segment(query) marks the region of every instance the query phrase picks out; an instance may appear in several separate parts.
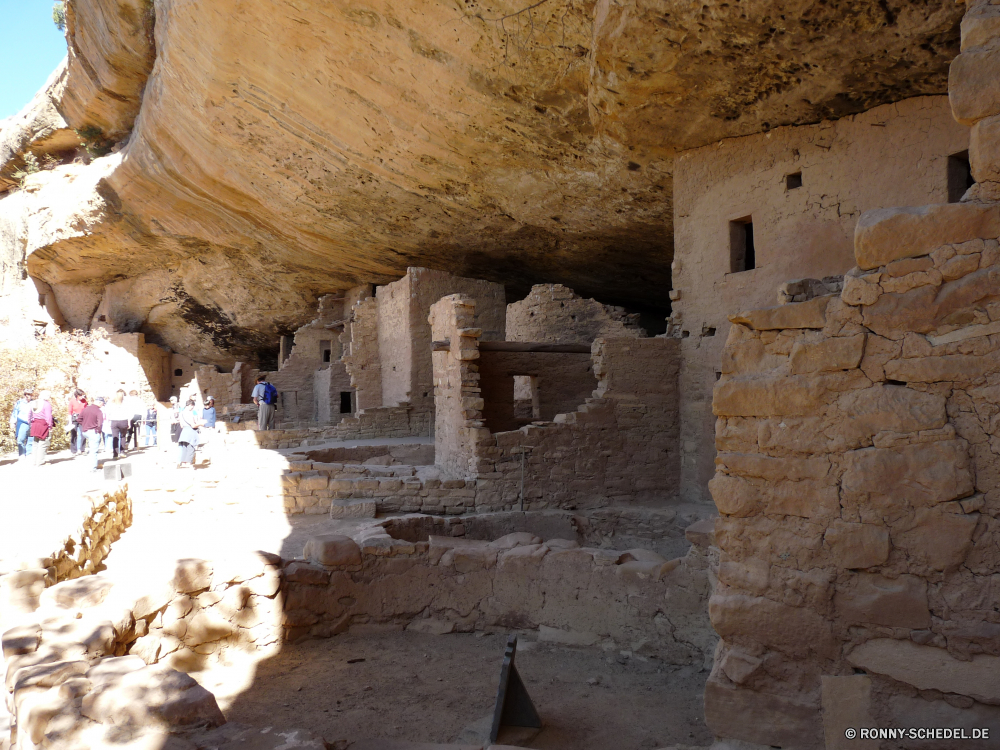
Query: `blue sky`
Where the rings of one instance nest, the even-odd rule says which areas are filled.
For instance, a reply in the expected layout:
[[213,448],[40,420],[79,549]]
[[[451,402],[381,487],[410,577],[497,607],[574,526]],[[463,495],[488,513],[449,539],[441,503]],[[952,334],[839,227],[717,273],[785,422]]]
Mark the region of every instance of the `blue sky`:
[[0,120],[14,114],[27,104],[66,54],[66,45],[63,33],[58,30],[52,21],[52,0],[0,0],[0,91]]

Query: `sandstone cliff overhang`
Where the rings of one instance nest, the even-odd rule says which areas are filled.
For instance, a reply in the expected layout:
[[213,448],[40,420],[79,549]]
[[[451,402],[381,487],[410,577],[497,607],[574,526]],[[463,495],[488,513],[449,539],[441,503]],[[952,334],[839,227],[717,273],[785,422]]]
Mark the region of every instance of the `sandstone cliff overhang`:
[[[24,244],[30,272],[53,285],[57,297],[98,302],[106,284],[147,273],[170,273],[172,294],[190,297],[190,307],[212,314],[147,314],[168,297],[121,302],[133,324],[175,346],[198,348],[204,358],[221,362],[308,321],[317,296],[364,282],[384,283],[419,265],[501,282],[517,297],[538,282],[563,282],[588,297],[663,313],[669,308],[673,155],[680,150],[762,130],[858,112],[881,103],[946,91],[948,63],[957,52],[961,8],[950,4],[858,0],[755,3],[752,11],[733,3],[645,5],[565,0],[391,4],[233,2],[197,3],[180,0],[70,0],[67,19],[68,64],[55,106],[92,155],[120,149],[121,161],[96,185],[103,216],[89,223],[87,255],[60,242]],[[59,177],[43,175],[33,181],[43,209],[48,185]],[[85,270],[86,280],[59,280],[67,266]]]

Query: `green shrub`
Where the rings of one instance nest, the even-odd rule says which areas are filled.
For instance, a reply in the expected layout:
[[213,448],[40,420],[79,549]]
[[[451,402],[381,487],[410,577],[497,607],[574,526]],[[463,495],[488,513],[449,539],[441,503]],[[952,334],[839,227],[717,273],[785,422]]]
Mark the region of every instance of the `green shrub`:
[[66,19],[66,4],[65,0],[58,0],[53,4],[52,13],[52,19],[54,23],[60,31],[65,31]]

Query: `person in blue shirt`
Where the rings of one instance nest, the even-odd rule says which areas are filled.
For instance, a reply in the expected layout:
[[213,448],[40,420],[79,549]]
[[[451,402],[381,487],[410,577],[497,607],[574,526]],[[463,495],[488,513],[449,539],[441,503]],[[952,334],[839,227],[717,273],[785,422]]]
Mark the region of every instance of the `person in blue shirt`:
[[32,441],[30,436],[31,404],[35,393],[30,389],[26,389],[23,393],[23,397],[16,402],[10,418],[10,426],[16,437],[19,458],[24,458],[31,453]]
[[266,375],[259,375],[256,379],[256,384],[251,394],[252,402],[258,406],[258,430],[271,430],[276,408],[276,398],[277,392],[274,386],[266,381]]
[[211,428],[215,428],[216,424],[216,412],[214,398],[208,397],[203,410],[202,418],[204,422],[204,427]]

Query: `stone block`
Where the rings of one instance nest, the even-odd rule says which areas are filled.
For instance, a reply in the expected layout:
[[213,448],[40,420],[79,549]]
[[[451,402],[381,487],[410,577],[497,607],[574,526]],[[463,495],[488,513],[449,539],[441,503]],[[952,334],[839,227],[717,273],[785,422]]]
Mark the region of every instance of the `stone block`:
[[316,472],[308,472],[302,474],[298,484],[299,491],[310,491],[321,490],[327,488],[329,480],[327,475]]
[[12,628],[3,633],[0,643],[2,647],[2,654],[5,659],[12,656],[32,653],[36,651],[41,641],[42,631],[37,624],[28,624]]
[[822,329],[826,323],[826,309],[832,297],[817,297],[808,301],[783,305],[776,307],[743,312],[729,317],[730,322],[745,325],[755,330],[806,329]]
[[943,396],[896,385],[877,384],[872,387],[845,393],[838,397],[834,414],[825,431],[844,448],[853,448],[865,443],[878,433],[885,430],[902,433],[907,433],[941,428],[946,424],[945,400]]
[[857,306],[865,306],[874,304],[878,299],[882,292],[880,286],[876,283],[871,282],[862,277],[847,275],[844,281],[844,288],[842,292],[841,298],[846,304]]
[[123,726],[165,725],[175,727],[197,725],[218,726],[226,722],[213,695],[189,676],[161,665],[154,665],[123,675],[118,679],[101,684],[82,698],[81,714],[99,723]]
[[377,503],[373,500],[359,500],[335,500],[331,505],[329,513],[331,518],[345,519],[348,518],[372,518],[376,517],[377,511]]
[[326,534],[313,537],[306,542],[304,550],[304,556],[313,562],[326,566],[333,566],[356,565],[361,563],[361,554],[360,549],[356,542],[348,536],[333,534]]
[[918,507],[926,507],[973,494],[973,482],[967,445],[964,440],[948,440],[936,442],[905,445],[898,448],[868,448],[846,452],[844,461],[845,469],[842,479],[842,490],[845,498],[859,501],[863,498],[878,499],[881,504],[897,507],[907,504]]
[[955,119],[962,124],[971,126],[981,119],[1000,114],[1000,46],[966,49],[952,61],[949,73],[949,98]]
[[720,669],[731,681],[737,684],[743,684],[755,674],[759,672],[763,663],[761,659],[732,646],[725,653],[720,663]]
[[45,587],[45,581],[48,571],[43,568],[16,571],[0,576],[0,611],[4,610],[25,613],[33,612],[39,605],[39,598]]
[[843,585],[839,586],[834,601],[838,616],[846,624],[870,624],[894,627],[921,629],[930,627],[930,613],[928,605],[926,581],[916,576],[904,575],[891,579],[877,574],[861,573]]
[[1000,705],[1000,657],[983,654],[973,655],[969,661],[960,661],[949,654],[946,650],[930,646],[919,645],[911,641],[879,638],[864,643],[854,648],[846,657],[852,665],[883,675],[923,690],[934,690],[968,696],[979,702],[992,705]]
[[713,673],[706,685],[704,698],[706,723],[716,738],[739,740],[769,747],[784,747],[799,750],[819,750],[823,748],[821,707],[799,696],[785,696],[742,688]]
[[951,571],[961,565],[972,546],[972,536],[979,521],[979,514],[961,514],[951,513],[934,508],[917,508],[912,515],[892,525],[894,546],[904,551],[910,559],[911,566],[921,564],[938,571]]
[[212,585],[213,567],[207,560],[188,558],[186,559],[178,560],[173,577],[170,582],[173,589],[179,593],[190,593],[208,588]]
[[838,651],[838,644],[834,639],[828,621],[810,609],[788,606],[763,597],[715,593],[709,601],[709,615],[713,626],[720,637],[746,637],[793,655],[802,655],[813,653],[826,658],[833,658]]
[[771,482],[786,480],[797,481],[807,479],[822,479],[829,473],[830,461],[826,457],[810,458],[774,458],[758,453],[741,453],[720,452],[715,461],[729,469],[729,473],[746,477],[755,477]]
[[886,527],[873,524],[846,522],[836,518],[827,529],[824,535],[824,540],[830,551],[832,559],[837,566],[850,569],[860,569],[882,564],[888,559],[890,552],[889,531]]
[[40,605],[66,609],[94,607],[101,603],[106,599],[114,584],[112,580],[104,576],[92,575],[58,583],[44,590],[40,597]]
[[326,585],[329,581],[331,572],[318,565],[301,561],[295,561],[288,564],[284,569],[284,577],[287,582],[292,583],[296,583],[318,585]]
[[219,640],[231,636],[235,631],[235,627],[226,620],[219,614],[210,610],[201,610],[186,620],[186,632],[181,640],[190,647]]
[[825,738],[825,750],[879,750],[880,740],[862,739],[855,737],[849,740],[845,734],[846,729],[878,726],[872,719],[871,704],[871,678],[865,675],[833,676],[824,674],[821,678],[821,690],[823,713],[823,726]]
[[760,491],[746,480],[719,473],[707,484],[713,500],[720,513],[739,518],[746,517],[760,511]]
[[863,213],[855,229],[855,255],[858,266],[863,269],[874,269],[899,259],[927,255],[942,245],[962,243],[974,239],[1000,236],[1000,207],[968,203],[956,203],[914,207],[875,209]]
[[280,574],[273,568],[268,568],[261,576],[250,579],[244,584],[253,594],[269,598],[274,596],[279,590],[281,582]]
[[715,416],[744,417],[792,416],[813,414],[821,407],[824,388],[814,380],[799,376],[786,377],[776,376],[742,376],[728,379],[717,384],[714,389],[712,408]]
[[973,175],[977,182],[1000,182],[1000,115],[979,120],[971,129],[970,138],[969,154]]
[[791,373],[796,374],[851,369],[858,367],[864,351],[865,333],[848,337],[830,338],[814,343],[806,343],[798,342],[794,345],[790,355]]

